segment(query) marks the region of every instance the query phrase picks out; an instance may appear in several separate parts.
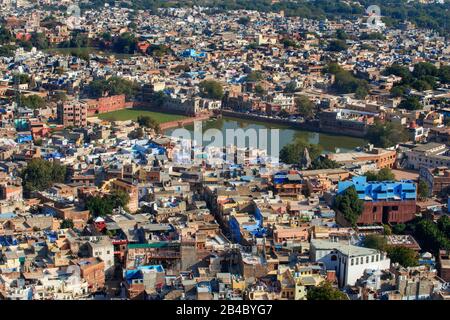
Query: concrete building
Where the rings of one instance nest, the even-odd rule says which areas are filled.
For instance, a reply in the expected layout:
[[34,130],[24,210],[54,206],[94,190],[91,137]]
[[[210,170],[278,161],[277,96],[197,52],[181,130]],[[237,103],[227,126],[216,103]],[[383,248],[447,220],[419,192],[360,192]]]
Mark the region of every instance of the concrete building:
[[433,143],[426,143],[428,144],[419,145],[405,153],[407,160],[407,168],[415,170],[418,170],[422,167],[432,168],[437,167],[450,167],[450,156],[448,156],[448,150],[445,144]]
[[355,246],[345,242],[336,242],[325,240],[312,239],[310,246],[310,256],[311,262],[322,262],[325,266],[327,270],[335,270],[338,281],[340,287],[349,286],[353,286],[359,278],[363,276],[365,270],[385,270],[390,268],[390,260],[385,253],[377,250]]
[[[354,177],[351,181],[338,182],[338,194],[342,194],[344,191],[353,186],[357,191],[359,199],[364,201],[364,210],[357,222],[359,224],[373,224],[403,223],[414,219],[416,211],[416,184],[410,180],[375,182],[368,182],[365,176]],[[344,223],[342,214],[338,212],[337,219],[339,223]]]
[[430,195],[438,195],[446,191],[448,192],[450,185],[450,171],[449,167],[438,167],[434,168],[422,167],[420,170],[420,179],[428,184]]
[[70,102],[62,103],[58,104],[57,109],[57,116],[58,122],[67,127],[71,126],[72,127],[85,127],[87,124],[87,105],[79,101],[68,101]]

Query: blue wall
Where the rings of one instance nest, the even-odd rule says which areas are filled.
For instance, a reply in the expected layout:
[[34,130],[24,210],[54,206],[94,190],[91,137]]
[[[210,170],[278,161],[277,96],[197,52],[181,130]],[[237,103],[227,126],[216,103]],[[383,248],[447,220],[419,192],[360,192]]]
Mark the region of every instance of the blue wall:
[[412,181],[408,180],[396,181],[370,182],[367,182],[367,177],[363,176],[353,177],[352,181],[347,181],[339,182],[338,187],[338,195],[353,185],[358,193],[359,199],[369,201],[404,200],[416,200],[416,184]]

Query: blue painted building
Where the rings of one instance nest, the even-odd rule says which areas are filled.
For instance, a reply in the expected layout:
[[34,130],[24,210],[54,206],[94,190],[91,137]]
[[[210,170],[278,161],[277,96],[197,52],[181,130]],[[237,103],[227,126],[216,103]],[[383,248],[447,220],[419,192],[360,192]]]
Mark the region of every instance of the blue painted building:
[[[357,220],[357,224],[362,224],[371,225],[376,224],[405,223],[415,218],[416,208],[416,200],[417,194],[415,182],[408,180],[396,181],[368,182],[366,176],[359,176],[352,179],[353,180],[339,182],[338,187],[337,194],[341,194],[351,187],[355,187],[359,199],[364,201],[364,208],[362,213]],[[342,213],[338,212],[336,218],[339,224],[346,224],[344,219]]]
[[394,200],[398,201],[407,200],[416,200],[416,184],[412,181],[408,180],[396,181],[370,182],[367,181],[367,177],[363,176],[358,176],[349,181],[341,181],[338,185],[338,194],[343,193],[348,187],[354,186],[358,194],[359,199],[366,201],[379,201]]

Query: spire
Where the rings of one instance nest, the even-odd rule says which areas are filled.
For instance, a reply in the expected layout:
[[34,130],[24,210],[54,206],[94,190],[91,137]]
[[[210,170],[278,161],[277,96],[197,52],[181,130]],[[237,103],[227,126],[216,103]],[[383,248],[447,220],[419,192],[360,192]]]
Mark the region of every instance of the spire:
[[308,149],[305,147],[303,151],[303,155],[301,157],[300,163],[300,167],[303,169],[307,169],[311,167],[311,160]]

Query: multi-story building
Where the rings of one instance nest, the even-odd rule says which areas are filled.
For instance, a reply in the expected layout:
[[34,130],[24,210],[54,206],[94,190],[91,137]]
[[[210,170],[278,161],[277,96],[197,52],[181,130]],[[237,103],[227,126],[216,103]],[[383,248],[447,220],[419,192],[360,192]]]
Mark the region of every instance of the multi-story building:
[[[364,201],[364,209],[357,221],[358,224],[374,224],[403,223],[414,219],[416,211],[416,184],[410,180],[375,182],[368,182],[365,176],[354,177],[351,181],[339,182],[337,194],[341,194],[350,187],[354,187],[358,194],[359,199]],[[342,215],[339,211],[336,217],[339,223],[346,224]]]
[[410,150],[405,152],[405,155],[407,159],[407,168],[415,170],[418,170],[422,167],[432,168],[439,167],[450,167],[450,156],[447,156],[448,150],[445,144],[433,143],[426,143],[428,144],[419,145]]
[[57,116],[58,122],[62,124],[66,127],[70,126],[73,127],[85,127],[87,124],[87,105],[79,101],[71,101],[67,102],[58,104],[57,109]]
[[310,256],[311,262],[322,262],[328,270],[335,270],[338,281],[340,287],[355,285],[356,281],[363,276],[365,270],[387,270],[390,266],[390,260],[385,253],[377,250],[363,247],[355,246],[345,242],[336,242],[325,240],[312,239],[310,245]]
[[438,167],[434,168],[422,167],[420,170],[420,179],[428,184],[430,195],[439,195],[444,191],[449,190],[450,184],[450,171],[449,167]]

